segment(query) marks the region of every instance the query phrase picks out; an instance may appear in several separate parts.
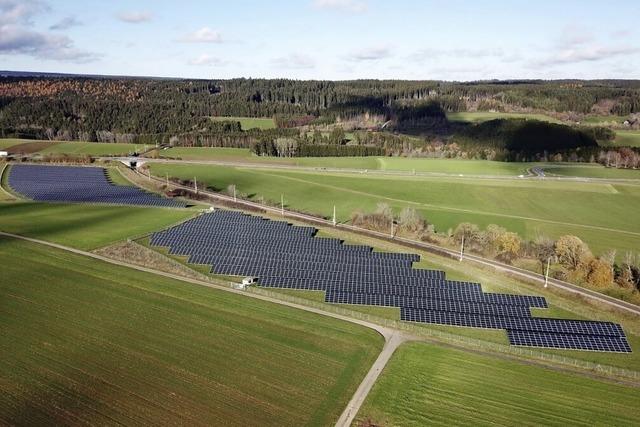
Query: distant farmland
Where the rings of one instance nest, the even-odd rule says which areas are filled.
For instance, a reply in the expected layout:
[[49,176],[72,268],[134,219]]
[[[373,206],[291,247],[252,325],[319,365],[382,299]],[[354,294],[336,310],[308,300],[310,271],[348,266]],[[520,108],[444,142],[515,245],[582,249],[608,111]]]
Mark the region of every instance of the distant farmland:
[[227,425],[328,425],[334,423],[382,347],[382,338],[373,331],[345,322],[115,266],[33,244],[0,238],[0,257],[4,262],[0,284],[0,379],[0,419],[10,424],[163,424],[216,425],[223,419]]

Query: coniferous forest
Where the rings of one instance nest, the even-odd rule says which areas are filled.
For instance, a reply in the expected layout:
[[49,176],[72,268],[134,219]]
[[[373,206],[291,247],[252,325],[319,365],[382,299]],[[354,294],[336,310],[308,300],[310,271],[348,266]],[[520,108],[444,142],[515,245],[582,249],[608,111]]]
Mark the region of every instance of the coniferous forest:
[[[604,127],[578,125],[586,115],[634,117],[640,112],[640,82],[611,80],[593,81],[500,81],[468,82],[359,80],[355,81],[302,81],[279,79],[194,80],[65,76],[9,76],[0,77],[0,136],[48,140],[76,140],[106,142],[170,143],[174,145],[244,147],[264,155],[402,155],[425,146],[444,144],[444,153],[463,149],[467,156],[511,160],[558,153],[569,153],[579,149],[594,156],[598,141],[612,141],[614,132]],[[546,114],[559,120],[561,124],[526,119],[500,119],[478,124],[466,124],[448,121],[446,114],[466,111],[484,111]],[[238,121],[210,120],[216,116],[251,117],[271,117],[278,126],[270,130],[242,129]],[[331,132],[337,124],[347,124],[344,128],[354,133],[349,137]]]

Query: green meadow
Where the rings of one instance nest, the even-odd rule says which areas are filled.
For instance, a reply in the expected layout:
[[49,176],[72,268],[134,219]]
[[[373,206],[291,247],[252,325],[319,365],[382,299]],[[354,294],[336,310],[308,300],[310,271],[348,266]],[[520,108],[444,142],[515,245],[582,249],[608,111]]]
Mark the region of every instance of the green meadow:
[[77,204],[44,203],[32,202],[20,202],[18,203],[0,203],[0,231],[8,232],[46,240],[87,250],[107,245],[134,236],[144,234],[173,225],[194,215],[196,211],[191,209],[173,209]]
[[353,324],[290,308],[117,266],[35,244],[0,237],[0,257],[3,261],[0,285],[0,421],[10,425],[123,424],[152,425],[217,425],[223,418],[226,425],[305,425],[318,426],[334,424],[382,347],[383,339],[376,332]]
[[508,179],[510,180],[430,177],[397,177],[325,172],[270,170],[199,165],[151,164],[152,173],[161,176],[168,175],[185,179],[197,176],[198,181],[216,190],[223,190],[234,184],[239,192],[255,200],[261,199],[278,202],[283,194],[287,207],[329,217],[336,205],[339,221],[348,221],[352,212],[360,209],[371,212],[379,202],[387,202],[398,212],[405,207],[412,207],[421,212],[440,231],[446,231],[462,222],[471,222],[483,227],[492,223],[498,224],[529,238],[541,233],[554,237],[566,234],[574,234],[584,239],[597,253],[613,248],[623,251],[637,251],[637,239],[640,235],[640,218],[636,214],[640,208],[640,185],[591,182],[576,182]]
[[439,426],[464,425],[484,426],[507,425],[533,426],[600,425],[634,426],[640,416],[640,394],[636,388],[500,358],[421,343],[408,343],[398,349],[374,386],[358,414],[356,422],[365,425]]

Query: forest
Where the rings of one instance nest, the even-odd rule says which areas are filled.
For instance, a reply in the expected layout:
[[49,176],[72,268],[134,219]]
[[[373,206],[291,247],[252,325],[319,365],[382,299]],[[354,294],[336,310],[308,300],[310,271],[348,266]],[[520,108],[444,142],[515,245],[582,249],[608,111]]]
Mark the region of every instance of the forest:
[[[0,136],[48,140],[79,140],[101,142],[169,143],[187,146],[227,146],[251,148],[262,154],[283,153],[291,155],[398,155],[437,143],[458,144],[448,148],[465,147],[470,155],[487,157],[510,159],[517,153],[522,157],[598,146],[596,141],[613,139],[612,132],[598,127],[587,128],[513,119],[496,120],[477,125],[454,123],[447,121],[446,113],[472,111],[533,112],[580,117],[587,114],[622,116],[640,113],[640,81],[601,80],[597,81],[492,81],[470,82],[357,80],[353,81],[303,81],[280,79],[197,80],[63,76],[8,76],[0,78]],[[238,122],[210,120],[216,116],[253,117],[272,117],[277,125],[276,130],[243,130]],[[375,131],[337,140],[308,135],[314,129],[332,130],[331,125],[350,122],[351,130]],[[336,145],[367,146],[358,148],[336,148]],[[287,144],[302,148],[277,150]]]

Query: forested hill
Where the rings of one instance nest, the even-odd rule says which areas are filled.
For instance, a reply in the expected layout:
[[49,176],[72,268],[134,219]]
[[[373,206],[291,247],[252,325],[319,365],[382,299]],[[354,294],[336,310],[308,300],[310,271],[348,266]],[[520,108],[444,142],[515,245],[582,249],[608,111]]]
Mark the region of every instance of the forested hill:
[[347,81],[299,81],[280,79],[186,80],[172,79],[63,76],[39,76],[10,75],[0,78],[0,136],[18,136],[31,138],[100,140],[100,134],[121,135],[163,135],[218,131],[209,116],[276,117],[280,125],[285,127],[302,123],[331,123],[367,114],[385,120],[398,118],[408,123],[419,123],[426,118],[437,124],[444,113],[471,110],[485,111],[547,112],[555,114],[574,114],[627,115],[640,112],[640,81],[493,81],[461,83],[434,81],[387,81],[369,80]]

